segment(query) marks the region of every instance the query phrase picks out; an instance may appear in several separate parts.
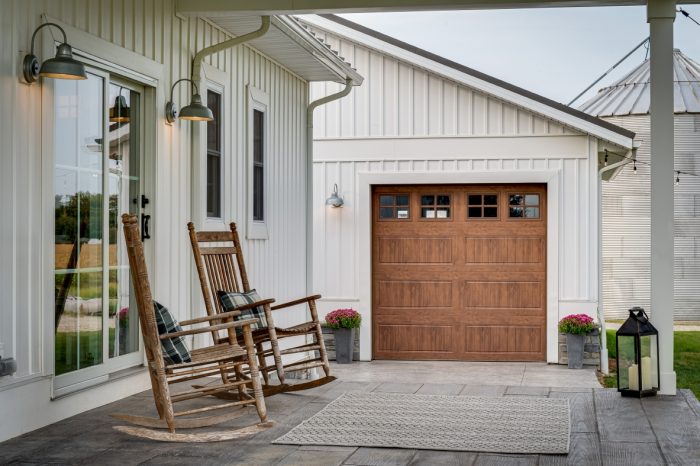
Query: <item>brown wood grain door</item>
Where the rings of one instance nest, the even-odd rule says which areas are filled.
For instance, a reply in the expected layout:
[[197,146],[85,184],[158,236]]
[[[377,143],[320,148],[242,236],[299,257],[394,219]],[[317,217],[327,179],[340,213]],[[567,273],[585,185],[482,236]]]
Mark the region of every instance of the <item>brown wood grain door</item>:
[[496,185],[377,186],[373,190],[373,357],[377,359],[439,359],[462,360],[539,361],[545,359],[546,295],[546,186],[537,184]]

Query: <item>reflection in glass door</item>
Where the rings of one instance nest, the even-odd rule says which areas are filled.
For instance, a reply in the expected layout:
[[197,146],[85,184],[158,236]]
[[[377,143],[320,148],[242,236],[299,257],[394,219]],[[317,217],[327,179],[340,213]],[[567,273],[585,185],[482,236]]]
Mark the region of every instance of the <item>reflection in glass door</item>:
[[121,232],[120,215],[125,212],[140,213],[141,175],[141,88],[122,82],[101,71],[89,69],[87,81],[54,80],[55,124],[54,141],[55,263],[54,267],[55,305],[55,373],[58,387],[85,381],[140,362],[138,320],[130,286],[129,268]]

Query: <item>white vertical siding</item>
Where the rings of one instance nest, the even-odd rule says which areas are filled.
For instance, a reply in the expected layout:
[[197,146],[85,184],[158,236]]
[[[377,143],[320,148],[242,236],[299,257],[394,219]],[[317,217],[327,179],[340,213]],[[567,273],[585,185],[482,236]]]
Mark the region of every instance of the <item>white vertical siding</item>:
[[[628,309],[633,306],[641,306],[651,313],[650,304],[650,168],[650,147],[649,118],[646,114],[637,116],[611,117],[605,119],[635,132],[642,143],[637,152],[639,162],[636,176],[630,164],[612,181],[603,185],[603,301],[606,316],[612,318],[626,318]],[[681,183],[675,187],[675,245],[674,288],[675,300],[674,319],[679,320],[700,320],[700,178],[681,174]],[[675,169],[700,174],[700,116],[689,114],[675,115]]]
[[[43,362],[52,349],[43,346],[44,329],[52,326],[53,303],[42,299],[41,284],[50,272],[43,265],[51,244],[42,244],[42,239],[53,235],[41,230],[51,219],[42,218],[42,205],[48,194],[41,189],[41,168],[43,163],[41,145],[41,84],[25,85],[17,81],[18,51],[28,49],[32,33],[45,15],[163,65],[164,82],[158,82],[160,96],[169,96],[170,84],[177,79],[190,76],[191,58],[197,50],[229,38],[219,29],[200,19],[174,16],[175,0],[14,0],[0,2],[0,103],[14,117],[5,119],[0,127],[0,206],[4,221],[0,226],[0,342],[4,347],[4,356],[18,359],[17,376],[0,378],[0,397],[17,403],[30,402],[12,388],[16,383],[51,374]],[[308,83],[246,45],[207,57],[206,63],[229,74],[225,84],[224,219],[244,225],[246,217],[246,125],[247,85],[255,86],[270,95],[269,122],[268,180],[267,203],[268,240],[243,241],[251,283],[262,295],[284,300],[305,293],[305,112],[308,101]],[[198,284],[193,269],[186,225],[192,218],[192,133],[195,123],[180,121],[168,127],[162,119],[164,102],[158,101],[153,111],[161,117],[156,126],[161,136],[156,152],[145,155],[155,159],[156,172],[147,189],[151,196],[153,265],[150,271],[155,296],[170,307],[179,319],[201,314],[203,308],[191,309],[191,303],[198,301]],[[118,398],[138,388],[124,383],[122,389],[103,398],[86,395],[84,406],[76,398],[60,409],[48,404],[46,417],[37,416],[31,422],[47,422]],[[181,106],[189,100],[189,89],[186,83],[176,88],[174,101]],[[43,399],[33,401],[42,407],[50,398],[49,384],[44,383]],[[288,313],[278,315],[281,326],[292,322]],[[0,441],[13,431],[0,429]],[[79,48],[69,33],[68,42]],[[27,430],[39,424],[20,426]],[[128,68],[130,63],[116,63]]]
[[[353,89],[350,95],[339,103],[322,106],[314,112],[315,139],[414,136],[453,136],[575,134],[579,133],[559,123],[534,114],[497,98],[469,88],[404,61],[400,60],[317,27],[307,25],[317,36],[326,42],[357,69],[360,74],[366,77],[366,83]],[[333,83],[313,83],[311,87],[313,99],[338,91],[340,86]]]

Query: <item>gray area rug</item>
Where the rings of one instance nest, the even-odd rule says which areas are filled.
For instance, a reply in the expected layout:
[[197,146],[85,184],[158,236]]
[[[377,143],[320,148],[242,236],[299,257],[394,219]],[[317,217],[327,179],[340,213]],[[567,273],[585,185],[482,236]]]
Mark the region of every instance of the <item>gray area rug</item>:
[[387,393],[345,393],[329,404],[321,411],[273,442],[279,444],[355,446],[508,453],[565,454],[569,451],[570,428],[568,400],[533,397],[489,397],[426,395]]

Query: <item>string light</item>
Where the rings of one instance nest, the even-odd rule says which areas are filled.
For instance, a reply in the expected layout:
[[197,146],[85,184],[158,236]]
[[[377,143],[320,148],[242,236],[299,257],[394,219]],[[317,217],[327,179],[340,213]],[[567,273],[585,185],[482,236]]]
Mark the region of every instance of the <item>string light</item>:
[[605,151],[604,166],[607,167],[608,165],[608,151],[606,148]]
[[680,171],[676,171],[676,177],[675,184],[676,186],[680,184]]
[[636,159],[633,159],[633,172],[636,176],[637,172]]
[[[618,154],[614,154],[622,159],[626,159],[631,161],[633,165],[633,173],[636,174],[637,170],[636,164],[638,163],[647,166],[651,166],[651,163],[639,160],[633,157]],[[680,175],[683,175],[696,177],[700,177],[700,174],[693,172],[686,171],[680,170],[673,170],[676,174],[675,184],[677,185],[680,184]]]

